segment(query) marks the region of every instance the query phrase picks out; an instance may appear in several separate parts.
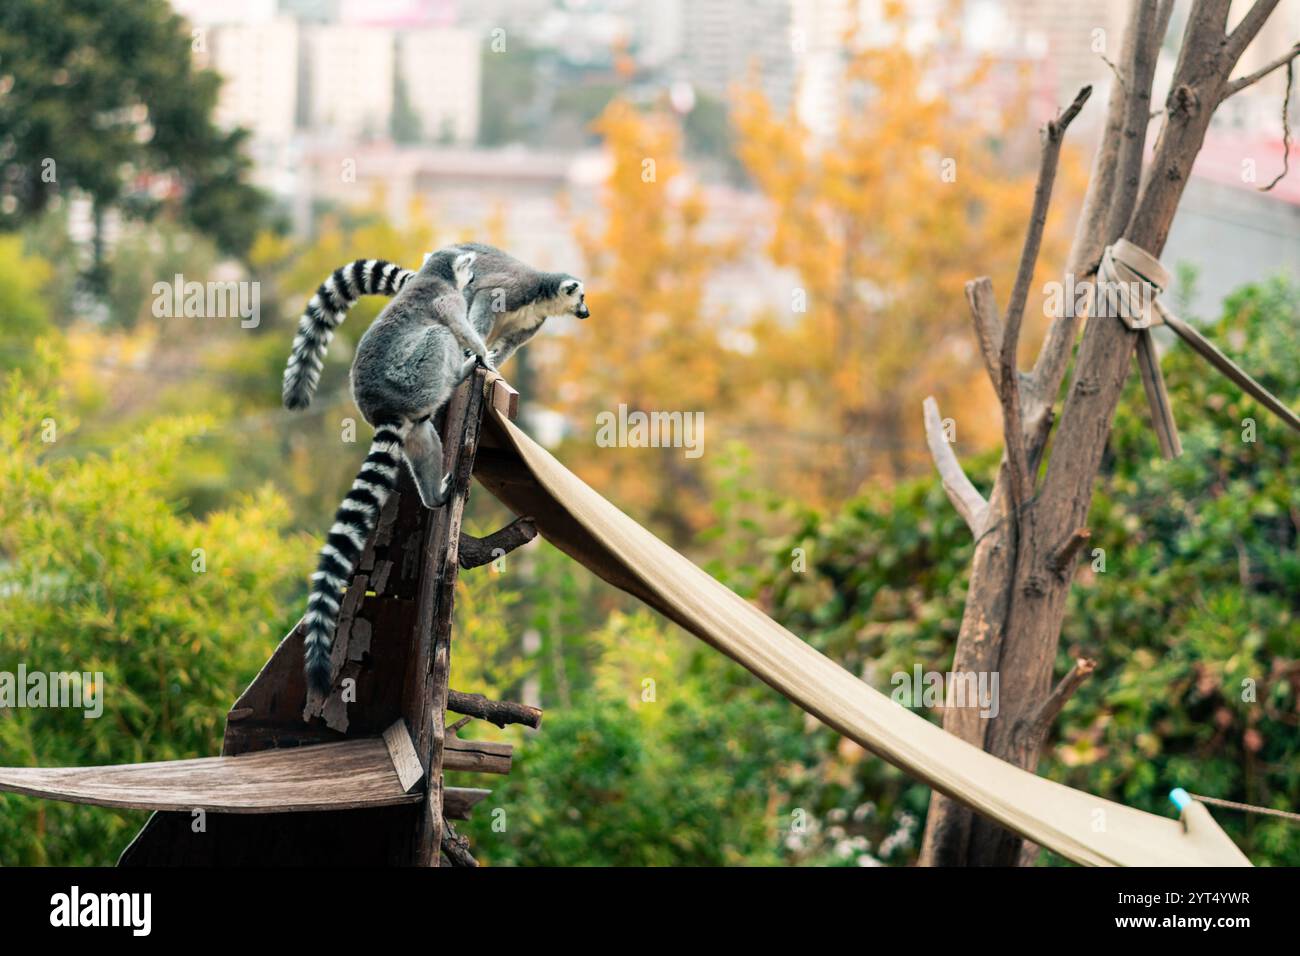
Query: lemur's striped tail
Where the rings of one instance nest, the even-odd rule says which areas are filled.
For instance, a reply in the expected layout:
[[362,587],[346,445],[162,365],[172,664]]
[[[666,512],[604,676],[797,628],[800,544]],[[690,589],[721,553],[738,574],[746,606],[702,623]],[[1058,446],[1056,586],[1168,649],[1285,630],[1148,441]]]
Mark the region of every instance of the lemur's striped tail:
[[337,269],[322,283],[307,305],[299,323],[284,376],[282,394],[284,406],[290,409],[304,409],[310,402],[318,384],[326,351],[335,331],[360,296],[368,294],[395,295],[415,273],[386,260],[358,260]]
[[326,695],[331,685],[331,650],[341,600],[385,502],[396,487],[403,460],[403,444],[412,425],[402,419],[378,423],[368,456],[338,510],[319,558],[318,569],[313,575],[305,620],[304,663],[309,686]]

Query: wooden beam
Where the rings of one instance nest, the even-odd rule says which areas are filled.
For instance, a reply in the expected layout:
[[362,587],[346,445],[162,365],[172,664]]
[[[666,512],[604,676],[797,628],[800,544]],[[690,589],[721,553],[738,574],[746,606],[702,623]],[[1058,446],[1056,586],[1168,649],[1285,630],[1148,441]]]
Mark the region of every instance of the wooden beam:
[[[442,789],[442,803],[444,812],[447,819],[454,819],[465,820],[469,819],[473,808],[492,793],[488,789],[447,787]],[[430,857],[436,860],[438,854],[434,853]],[[441,831],[439,835],[441,841]]]
[[519,393],[506,380],[496,373],[488,373],[487,385],[490,395],[489,404],[508,419],[513,420],[517,417],[519,405]]

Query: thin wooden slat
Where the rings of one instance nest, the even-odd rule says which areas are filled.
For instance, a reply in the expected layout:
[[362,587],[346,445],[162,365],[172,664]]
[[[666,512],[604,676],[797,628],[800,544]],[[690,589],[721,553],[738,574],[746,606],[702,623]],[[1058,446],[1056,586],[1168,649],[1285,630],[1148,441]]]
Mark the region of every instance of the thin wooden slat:
[[490,399],[490,405],[507,418],[513,421],[517,417],[519,405],[519,393],[504,378],[498,377],[489,379]]
[[444,741],[444,770],[479,772],[501,774],[510,774],[513,748],[510,744],[486,741],[465,740],[451,736]]
[[398,719],[384,731],[383,737],[387,750],[404,792],[410,793],[423,779],[423,768],[420,762],[404,720]]

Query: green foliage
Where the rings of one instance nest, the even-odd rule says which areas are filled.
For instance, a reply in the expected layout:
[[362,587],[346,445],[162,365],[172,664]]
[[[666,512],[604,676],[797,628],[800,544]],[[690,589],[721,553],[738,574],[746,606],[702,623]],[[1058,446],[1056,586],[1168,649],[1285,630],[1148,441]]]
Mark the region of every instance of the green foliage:
[[[1167,791],[1176,785],[1201,794],[1290,810],[1300,807],[1299,661],[1300,517],[1294,490],[1300,483],[1297,435],[1180,344],[1174,344],[1164,365],[1185,453],[1173,463],[1160,460],[1139,385],[1132,383],[1112,437],[1103,490],[1094,504],[1092,545],[1105,551],[1105,572],[1085,571],[1074,591],[1059,666],[1064,669],[1070,650],[1096,656],[1102,665],[1063,714],[1060,739],[1045,770],[1056,779],[1156,812],[1167,812]],[[1241,290],[1226,300],[1223,317],[1207,333],[1270,390],[1295,407],[1300,391],[1300,289],[1277,280]],[[1256,864],[1300,864],[1300,831],[1280,819],[1216,810],[1216,818]]]
[[0,61],[11,86],[0,99],[0,197],[0,228],[10,228],[43,212],[56,192],[85,191],[100,210],[116,206],[129,215],[151,217],[164,204],[133,184],[149,176],[174,176],[181,191],[179,214],[228,253],[241,254],[248,250],[257,229],[265,197],[245,182],[250,164],[243,152],[244,131],[222,132],[211,119],[219,82],[215,73],[193,69],[190,31],[164,0],[9,0],[0,7]]
[[[1085,558],[1070,599],[1056,670],[1060,676],[1078,654],[1094,657],[1100,666],[1066,707],[1039,771],[1065,783],[1157,813],[1168,813],[1167,792],[1177,785],[1196,793],[1293,810],[1300,806],[1297,612],[1300,608],[1299,512],[1294,495],[1300,476],[1297,436],[1184,347],[1175,343],[1164,364],[1185,453],[1174,463],[1160,460],[1140,387],[1134,375],[1120,408],[1089,520],[1095,552]],[[804,513],[796,532],[773,549],[774,571],[755,583],[780,621],[885,692],[892,671],[948,669],[964,603],[970,538],[933,479],[869,494],[830,514]],[[1226,301],[1223,318],[1206,332],[1292,406],[1300,392],[1300,289],[1278,282],[1246,288]],[[1300,839],[1293,824],[1218,810],[1215,816],[1256,864],[1300,864]],[[925,789],[903,778],[880,774],[877,760],[847,770],[839,812],[856,800],[898,801],[909,809],[924,807]],[[967,469],[986,488],[997,461],[987,457]],[[787,570],[792,548],[808,552],[808,574]]]
[[[170,759],[213,754],[219,747],[225,709],[297,618],[297,603],[310,559],[310,543],[284,535],[290,509],[268,488],[201,519],[186,517],[170,495],[176,473],[204,422],[196,418],[160,419],[108,455],[69,456],[64,451],[75,423],[62,418],[66,404],[48,382],[52,369],[46,364],[34,383],[13,375],[0,392],[0,671],[102,673],[103,715],[89,720],[80,709],[0,709],[0,764],[78,765]],[[143,815],[0,796],[0,864],[111,864]]]
[[515,769],[467,828],[484,858],[496,865],[717,865],[777,862],[774,805],[779,799],[773,765],[798,751],[790,742],[802,733],[788,706],[774,716],[772,694],[754,687],[736,667],[642,611],[629,616],[617,614],[588,639],[600,650],[592,685],[575,694],[573,704],[548,713],[541,736],[528,740],[518,753]]
[[[473,730],[520,744],[513,774],[481,782],[495,791],[465,828],[483,861],[495,865],[907,864],[916,856],[929,790],[813,721],[735,665],[590,576],[548,544],[540,541],[508,557],[503,570],[484,568],[461,577],[452,684],[509,699],[536,692],[548,714],[540,732]],[[260,431],[241,445],[269,450],[235,453],[237,439],[204,439],[210,424],[177,414],[193,397],[162,398],[150,417],[122,423],[104,456],[87,454],[39,348],[27,376],[12,376],[0,397],[0,669],[103,671],[107,691],[104,718],[85,721],[78,710],[0,711],[0,764],[70,765],[190,756],[216,751],[224,709],[297,616],[315,538],[288,537],[289,508],[253,480],[287,455],[286,486],[300,507],[305,487],[332,505],[355,469],[354,445],[339,448],[335,406],[285,453]],[[1132,382],[1120,408],[1089,521],[1105,567],[1088,555],[1073,588],[1057,668],[1062,674],[1075,654],[1095,657],[1100,667],[1065,708],[1040,771],[1091,792],[1164,814],[1169,788],[1294,809],[1300,802],[1296,617],[1300,580],[1295,492],[1300,473],[1295,436],[1176,343],[1164,365],[1187,452],[1175,463],[1157,457],[1140,386]],[[874,490],[826,514],[762,491],[745,447],[726,443],[709,458],[716,489],[713,527],[694,541],[697,560],[802,637],[884,692],[894,672],[948,668],[966,594],[971,538],[932,478]],[[10,797],[0,798],[0,862],[109,862],[120,850],[141,816]],[[1300,291],[1276,282],[1242,290],[1208,333],[1284,399],[1300,395]],[[265,403],[256,388],[264,366],[283,360],[269,335],[216,351],[214,368],[236,379],[209,408],[223,423]],[[1284,822],[1216,810],[1216,816],[1258,864],[1300,863],[1294,827]],[[214,470],[200,516],[176,494],[206,467]],[[500,524],[502,510],[476,494],[469,523],[479,534]],[[279,267],[279,282],[295,290],[320,264],[297,258]],[[967,466],[977,483],[987,488],[997,461],[989,455]],[[206,549],[207,573],[191,571],[196,546]],[[41,441],[46,418],[57,419],[58,441]],[[310,257],[333,262],[336,249],[321,247]]]
[[493,39],[489,39],[482,49],[481,113],[479,143],[484,146],[502,146],[517,142],[532,141],[539,132],[545,113],[537,108],[538,82],[537,76],[541,54],[513,35],[506,38],[506,49],[498,51],[492,48]]
[[20,236],[0,234],[0,372],[31,367],[30,344],[49,326],[49,314],[42,294],[51,274],[50,264],[40,257],[26,253]]

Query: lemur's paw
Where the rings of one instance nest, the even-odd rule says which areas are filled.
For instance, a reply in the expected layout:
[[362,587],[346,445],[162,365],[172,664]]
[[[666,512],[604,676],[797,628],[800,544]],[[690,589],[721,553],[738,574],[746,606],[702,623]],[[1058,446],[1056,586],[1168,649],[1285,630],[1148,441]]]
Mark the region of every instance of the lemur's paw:
[[452,265],[458,290],[462,290],[473,280],[474,276],[472,265],[476,259],[477,254],[473,252],[466,252],[457,257]]

